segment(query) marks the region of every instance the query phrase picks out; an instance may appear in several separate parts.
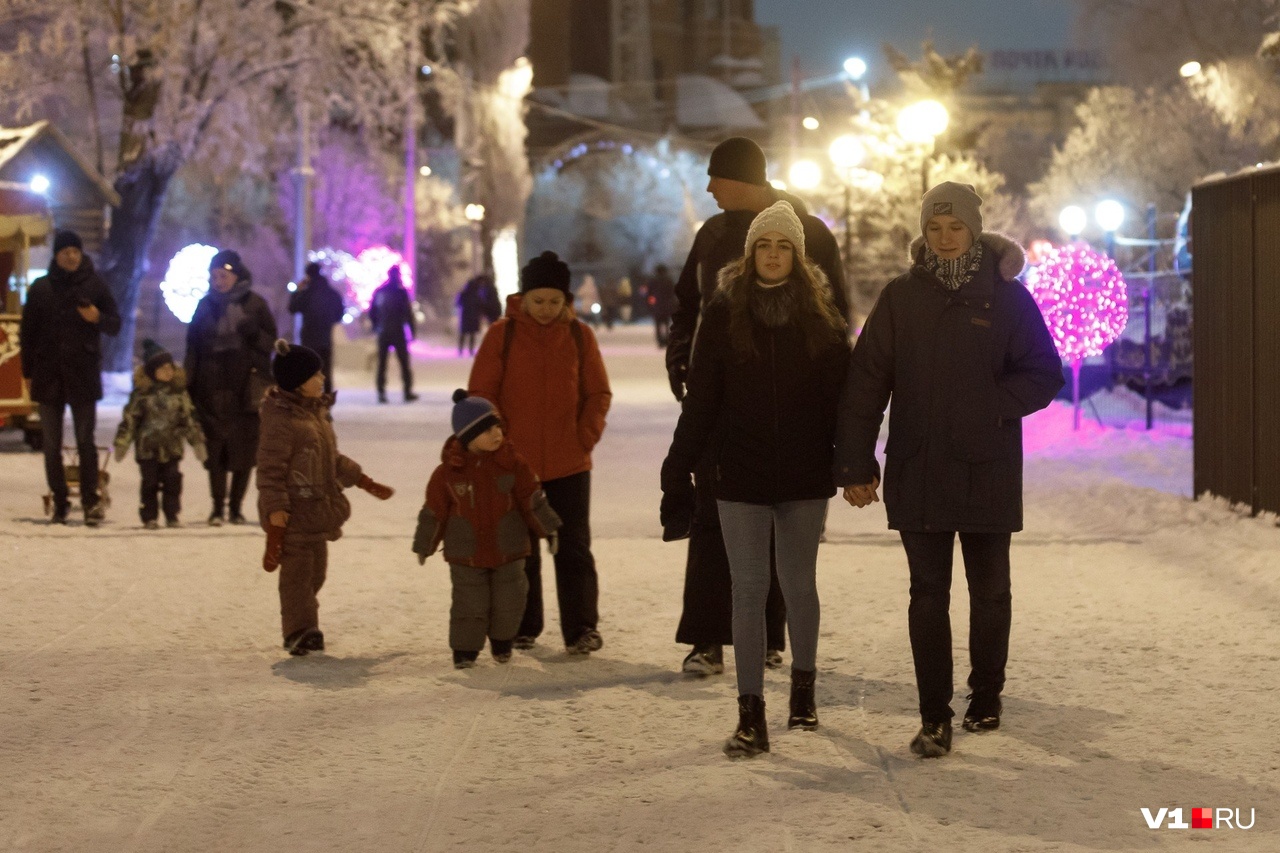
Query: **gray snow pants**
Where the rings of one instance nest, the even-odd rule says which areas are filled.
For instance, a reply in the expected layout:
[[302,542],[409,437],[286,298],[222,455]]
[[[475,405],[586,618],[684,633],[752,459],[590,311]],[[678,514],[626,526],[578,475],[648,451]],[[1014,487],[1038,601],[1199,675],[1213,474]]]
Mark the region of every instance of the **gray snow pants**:
[[522,559],[496,568],[478,568],[450,563],[452,590],[449,638],[450,648],[456,651],[479,651],[484,648],[486,637],[499,640],[509,640],[515,637],[525,610],[529,584],[524,568],[526,562]]

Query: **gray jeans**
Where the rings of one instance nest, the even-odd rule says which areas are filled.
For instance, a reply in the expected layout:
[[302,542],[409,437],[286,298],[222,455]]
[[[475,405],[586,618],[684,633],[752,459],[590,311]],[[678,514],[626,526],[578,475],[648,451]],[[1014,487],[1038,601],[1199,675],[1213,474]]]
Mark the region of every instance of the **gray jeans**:
[[486,637],[499,640],[509,640],[515,637],[525,609],[529,586],[522,559],[499,567],[490,569],[450,564],[452,591],[449,638],[450,648],[459,651],[479,651],[484,648]]
[[719,514],[732,577],[733,637],[739,694],[762,696],[766,633],[766,603],[770,586],[770,535],[774,536],[777,574],[785,602],[794,669],[814,671],[821,611],[816,584],[817,551],[825,520],[828,500],[818,499],[767,505],[718,501]]

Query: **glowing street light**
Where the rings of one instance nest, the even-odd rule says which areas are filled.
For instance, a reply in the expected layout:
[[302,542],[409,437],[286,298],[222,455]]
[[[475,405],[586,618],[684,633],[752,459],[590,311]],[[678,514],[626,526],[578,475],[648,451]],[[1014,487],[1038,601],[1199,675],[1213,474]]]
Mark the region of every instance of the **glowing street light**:
[[485,208],[482,204],[474,203],[470,203],[465,206],[464,210],[464,214],[467,219],[472,222],[479,222],[483,220],[485,215]]
[[866,61],[859,57],[854,56],[845,60],[842,67],[852,80],[857,81],[861,80],[865,75],[868,69]]
[[1192,60],[1182,65],[1179,73],[1184,78],[1192,78],[1200,74],[1202,70],[1202,66],[1200,62]]
[[949,114],[945,106],[936,100],[923,100],[907,106],[898,114],[897,127],[899,134],[908,141],[919,143],[931,143],[946,130],[949,123]]
[[432,169],[428,166],[425,165],[419,168],[419,175],[423,177],[428,177],[432,175]]
[[1113,233],[1119,230],[1125,219],[1125,211],[1123,205],[1117,201],[1110,199],[1099,202],[1095,209],[1095,219],[1102,231]]
[[790,185],[802,191],[812,190],[822,182],[822,170],[818,164],[810,160],[799,160],[790,167],[788,178]]
[[803,119],[802,124],[805,129],[810,130],[816,130],[821,126],[819,121],[816,117],[808,116]]
[[1087,214],[1084,209],[1076,205],[1064,207],[1059,216],[1059,224],[1064,232],[1073,240],[1083,232],[1087,224]]
[[828,151],[830,158],[835,166],[846,173],[861,164],[866,155],[866,148],[857,137],[851,134],[846,134],[835,139],[831,144]]
[[34,192],[41,194],[48,192],[51,186],[50,180],[45,175],[35,175],[29,182],[30,189]]

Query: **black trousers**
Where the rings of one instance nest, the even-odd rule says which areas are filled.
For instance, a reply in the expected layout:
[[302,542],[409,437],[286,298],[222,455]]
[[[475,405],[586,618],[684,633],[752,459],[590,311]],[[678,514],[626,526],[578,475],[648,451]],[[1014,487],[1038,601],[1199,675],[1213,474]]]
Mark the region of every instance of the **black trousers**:
[[[955,532],[901,532],[910,572],[909,631],[919,696],[919,709],[923,722],[943,722],[954,716],[950,704],[953,692],[953,665],[949,609]],[[988,533],[959,532],[970,601],[970,624],[969,643],[971,667],[968,683],[973,692],[998,695],[1004,686],[1011,621],[1010,532]]]
[[[211,458],[208,463],[211,496],[214,514],[223,515],[224,506],[229,506],[230,515],[242,515],[242,503],[250,482],[252,470],[230,471],[220,465],[215,465]],[[230,473],[230,493],[228,500],[227,477]]]
[[[561,518],[558,553],[553,557],[562,636],[566,645],[570,645],[587,631],[596,629],[598,624],[598,577],[591,547],[590,516],[590,471],[542,482],[548,502]],[[525,563],[525,572],[530,584],[524,613],[517,636],[538,637],[545,626],[541,574],[541,542],[533,537],[531,554]]]
[[60,401],[54,404],[40,402],[39,407],[43,437],[43,451],[47,484],[53,496],[55,507],[65,509],[68,502],[68,487],[62,454],[63,440],[64,410],[69,406],[71,410],[75,444],[78,456],[79,482],[82,506],[87,509],[98,504],[99,465],[94,437],[96,422],[96,401],[66,403]]
[[177,519],[181,509],[182,475],[180,471],[180,459],[174,459],[164,462],[154,459],[138,460],[141,477],[139,512],[143,523],[157,520],[161,504],[166,520],[173,521]]
[[[721,528],[718,507],[711,485],[714,481],[714,462],[703,462],[695,472],[696,492],[696,508],[689,539],[683,598],[683,609],[676,636],[677,644],[700,645],[732,645],[732,580]],[[770,587],[766,604],[766,645],[769,650],[784,651],[786,634],[786,606],[777,576],[776,563],[771,545]]]
[[325,393],[332,393],[333,387],[332,348],[315,348],[315,352],[319,355],[322,363],[322,370],[324,374],[324,389]]
[[393,349],[399,362],[404,392],[408,396],[412,391],[412,375],[406,339],[401,337],[388,339],[379,338],[377,343],[378,349],[378,357],[376,377],[376,388],[380,396],[384,395],[386,387],[386,373],[388,349]]
[[477,332],[459,332],[458,352],[459,356],[463,355],[464,347],[469,355],[474,355],[476,351]]

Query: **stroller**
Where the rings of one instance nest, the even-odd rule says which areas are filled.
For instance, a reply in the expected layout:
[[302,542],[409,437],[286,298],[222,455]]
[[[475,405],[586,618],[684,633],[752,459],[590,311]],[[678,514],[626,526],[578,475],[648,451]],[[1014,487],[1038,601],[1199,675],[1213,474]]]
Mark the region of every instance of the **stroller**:
[[[81,497],[80,486],[80,469],[77,448],[65,445],[62,449],[65,473],[68,489],[68,500]],[[107,469],[112,451],[110,447],[96,446],[100,460],[97,490],[101,506],[104,510],[109,508],[111,504],[109,489],[110,475]],[[45,516],[53,516],[54,500],[52,493],[46,493],[43,498]]]

